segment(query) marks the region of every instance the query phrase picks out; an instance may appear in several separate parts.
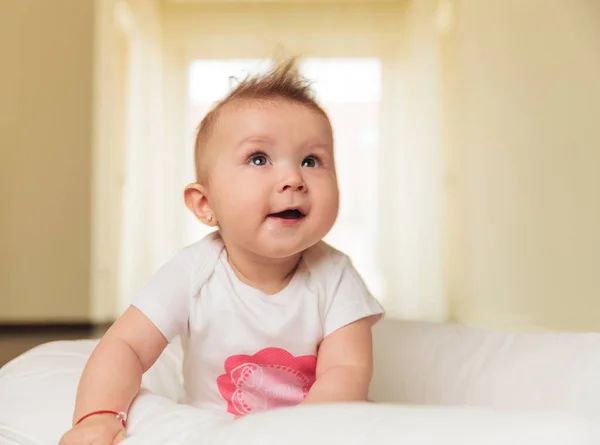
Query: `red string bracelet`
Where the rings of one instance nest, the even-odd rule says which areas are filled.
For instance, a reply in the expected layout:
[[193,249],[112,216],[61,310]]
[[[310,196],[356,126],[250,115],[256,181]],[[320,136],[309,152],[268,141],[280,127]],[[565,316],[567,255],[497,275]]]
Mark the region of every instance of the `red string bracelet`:
[[110,410],[101,410],[97,411],[94,411],[85,415],[78,420],[75,424],[76,426],[84,420],[92,416],[96,415],[107,414],[111,414],[115,415],[116,419],[121,421],[123,428],[126,428],[127,414],[126,412],[118,412]]

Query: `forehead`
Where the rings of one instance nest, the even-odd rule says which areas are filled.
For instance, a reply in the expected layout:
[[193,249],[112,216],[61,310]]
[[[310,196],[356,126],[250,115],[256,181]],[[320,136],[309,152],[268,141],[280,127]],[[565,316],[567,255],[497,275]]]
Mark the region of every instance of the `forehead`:
[[240,100],[224,105],[213,128],[213,135],[215,142],[235,142],[253,136],[266,136],[278,140],[288,140],[300,143],[313,141],[323,143],[332,143],[332,130],[328,119],[323,113],[306,105],[282,99],[270,100]]

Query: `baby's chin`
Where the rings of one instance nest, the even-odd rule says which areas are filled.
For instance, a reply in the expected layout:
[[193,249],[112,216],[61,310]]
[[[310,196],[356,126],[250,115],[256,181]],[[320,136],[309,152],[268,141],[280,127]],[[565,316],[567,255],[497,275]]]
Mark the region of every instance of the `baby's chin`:
[[285,259],[300,254],[320,241],[320,238],[311,238],[290,242],[292,240],[279,240],[275,239],[264,242],[254,247],[253,251],[263,257],[273,259]]
[[221,231],[226,244],[236,245],[249,253],[267,259],[283,259],[290,258],[302,253],[306,250],[320,242],[327,233],[328,226],[311,224],[307,221],[303,221],[299,227],[283,228],[273,225],[270,221],[254,230],[233,232]]
[[273,259],[284,259],[292,257],[300,254],[310,247],[316,243],[310,244],[304,244],[300,246],[280,246],[276,247],[268,248],[263,247],[259,249],[258,254],[266,258]]

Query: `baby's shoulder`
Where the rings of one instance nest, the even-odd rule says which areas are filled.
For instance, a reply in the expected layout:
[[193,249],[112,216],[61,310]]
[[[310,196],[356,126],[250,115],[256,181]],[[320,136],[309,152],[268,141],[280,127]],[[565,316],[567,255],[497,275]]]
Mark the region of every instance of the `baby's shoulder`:
[[225,246],[218,231],[209,234],[200,240],[181,249],[176,255],[174,259],[180,263],[190,274],[194,275],[207,268],[213,267],[222,251]]

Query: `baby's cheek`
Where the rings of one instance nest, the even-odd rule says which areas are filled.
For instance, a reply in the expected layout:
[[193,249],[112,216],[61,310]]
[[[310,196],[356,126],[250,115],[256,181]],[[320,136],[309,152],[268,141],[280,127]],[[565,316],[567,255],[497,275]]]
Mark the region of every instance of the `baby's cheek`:
[[241,224],[250,217],[254,206],[253,197],[248,187],[242,190],[232,187],[232,188],[224,192],[220,198],[218,204],[221,216],[221,219],[230,220],[230,222],[235,222]]
[[330,186],[328,189],[324,189],[322,194],[318,199],[318,205],[322,214],[322,217],[325,221],[330,222],[334,221],[337,216],[338,211],[339,207],[339,196],[336,188]]

